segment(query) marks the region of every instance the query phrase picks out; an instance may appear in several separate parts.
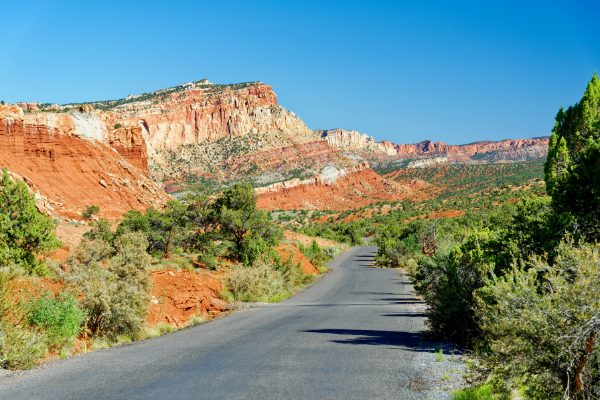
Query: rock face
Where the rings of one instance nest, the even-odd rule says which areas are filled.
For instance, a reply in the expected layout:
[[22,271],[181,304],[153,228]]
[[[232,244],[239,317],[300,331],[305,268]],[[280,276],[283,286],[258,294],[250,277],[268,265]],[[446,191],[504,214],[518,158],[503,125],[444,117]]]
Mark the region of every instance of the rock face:
[[109,132],[109,145],[125,158],[128,159],[131,164],[142,170],[147,171],[148,167],[147,156],[147,150],[145,141],[142,134],[142,128],[138,126],[131,126],[122,128],[114,129]]
[[339,128],[332,130],[317,130],[314,132],[326,140],[331,147],[355,150],[358,149],[372,148],[373,150],[377,149],[374,139],[366,134],[360,134],[359,132],[352,130],[344,130]]
[[432,165],[439,163],[445,163],[448,161],[447,157],[433,157],[431,158],[421,159],[412,161],[406,166],[409,168],[425,168]]
[[[277,105],[277,98],[271,86],[265,85],[260,82],[227,86],[200,83],[191,83],[181,85],[178,90],[169,89],[138,96],[131,96],[126,104],[104,107],[108,112],[104,118],[110,123],[120,123],[126,126],[140,126],[150,151],[176,149],[180,146],[233,138],[252,133],[260,135],[271,132],[293,132],[299,142],[316,136],[306,127],[302,121],[292,113]],[[269,143],[264,143],[267,148],[272,147]]]
[[161,208],[169,198],[160,187],[147,177],[147,171],[137,168],[108,144],[108,130],[102,121],[97,119],[91,107],[83,107],[71,114],[37,113],[24,115],[20,107],[9,105],[0,106],[0,167],[7,167],[16,179],[23,180],[35,196],[40,211],[68,219],[81,219],[81,212],[89,205],[99,205],[105,217],[116,218],[129,209],[143,210],[152,205]]
[[[227,180],[233,175],[240,176],[255,175],[270,171],[272,167],[279,169],[282,164],[304,164],[295,168],[306,168],[312,158],[322,158],[328,153],[327,162],[331,162],[338,157],[338,152],[324,141],[291,112],[279,106],[273,88],[260,82],[230,85],[217,85],[203,80],[140,95],[130,95],[124,100],[91,103],[96,109],[103,110],[96,115],[108,126],[123,127],[110,132],[111,146],[140,168],[148,165],[152,178],[159,181],[191,174],[208,175],[217,180]],[[144,159],[144,147],[137,145],[140,135],[145,143],[148,158]]]
[[38,111],[41,104],[41,102],[27,102],[23,103],[16,103],[16,105],[22,109],[24,111]]
[[321,210],[345,210],[381,201],[398,201],[408,198],[425,197],[421,194],[417,193],[408,186],[389,181],[381,177],[371,170],[368,163],[360,163],[352,167],[346,168],[325,167],[321,172],[312,178],[303,180],[295,179],[285,182],[278,183],[265,187],[256,189],[259,195],[258,206],[263,209],[271,210],[275,209],[292,210],[298,209]]

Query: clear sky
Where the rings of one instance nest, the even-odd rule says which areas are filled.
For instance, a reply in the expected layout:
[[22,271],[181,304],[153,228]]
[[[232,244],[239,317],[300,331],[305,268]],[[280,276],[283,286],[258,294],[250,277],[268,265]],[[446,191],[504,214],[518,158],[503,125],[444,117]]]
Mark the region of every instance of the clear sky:
[[558,107],[579,101],[593,72],[600,69],[600,1],[511,1],[259,1],[47,1],[2,1],[2,22],[0,26],[0,99],[7,102],[34,101],[61,103],[115,99],[206,78],[215,83],[262,81],[273,86],[281,106],[293,111],[312,129],[350,128],[373,136],[377,141],[388,140],[397,143],[412,143],[427,139],[454,144],[549,135]]

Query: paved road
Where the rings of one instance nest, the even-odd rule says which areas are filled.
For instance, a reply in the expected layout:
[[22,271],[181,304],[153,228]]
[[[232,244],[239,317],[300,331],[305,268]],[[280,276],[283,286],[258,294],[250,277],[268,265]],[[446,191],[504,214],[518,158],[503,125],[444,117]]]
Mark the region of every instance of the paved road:
[[415,310],[409,283],[393,269],[377,269],[368,267],[376,251],[376,246],[363,246],[350,249],[329,265],[333,271],[312,287],[283,302],[235,314],[168,335],[120,347],[89,353],[22,376],[0,381],[0,399],[262,399],[419,399],[425,397],[425,393],[409,389],[420,378],[413,368],[423,317]]

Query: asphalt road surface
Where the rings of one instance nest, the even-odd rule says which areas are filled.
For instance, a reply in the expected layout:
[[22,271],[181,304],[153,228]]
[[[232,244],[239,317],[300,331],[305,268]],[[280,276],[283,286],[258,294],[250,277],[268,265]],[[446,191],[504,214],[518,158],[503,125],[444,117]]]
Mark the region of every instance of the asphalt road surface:
[[164,336],[87,354],[58,362],[51,366],[0,381],[0,399],[291,399],[420,399],[426,397],[424,392],[410,389],[420,378],[413,367],[424,317],[416,309],[409,282],[394,269],[378,269],[369,267],[377,250],[374,245],[351,248],[329,264],[332,271],[316,284],[286,301],[237,313]]

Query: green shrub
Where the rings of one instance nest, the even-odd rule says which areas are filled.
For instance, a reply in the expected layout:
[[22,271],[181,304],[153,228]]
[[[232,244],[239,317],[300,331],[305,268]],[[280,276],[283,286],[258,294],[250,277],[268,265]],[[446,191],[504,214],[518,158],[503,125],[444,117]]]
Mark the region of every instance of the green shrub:
[[296,266],[293,262],[293,257],[291,253],[289,257],[285,262],[281,263],[276,263],[275,268],[282,274],[283,282],[283,290],[292,291],[296,288],[304,285],[310,282],[314,278],[305,274],[301,268],[301,260]]
[[114,232],[110,229],[111,225],[110,221],[105,219],[101,219],[95,222],[89,222],[92,229],[85,233],[84,237],[90,240],[100,240],[104,241],[108,243],[112,243],[114,238]]
[[415,291],[423,297],[429,306],[428,318],[426,322],[429,336],[438,340],[451,341],[466,346],[472,346],[479,336],[480,332],[480,326],[473,310],[474,302],[474,291],[484,286],[485,275],[489,269],[488,264],[482,258],[477,246],[478,241],[487,236],[474,232],[464,244],[451,250],[441,249],[429,257],[421,256],[418,260],[418,265],[413,276]]
[[268,301],[274,293],[282,289],[284,285],[284,280],[282,275],[279,271],[273,270],[266,262],[262,261],[257,263],[254,267],[245,267],[240,264],[234,265],[225,278],[225,283],[229,290],[236,300],[241,301]]
[[333,246],[328,246],[323,249],[323,251],[328,258],[333,259],[337,257],[338,253],[337,248]]
[[600,221],[600,216],[598,212],[598,203],[600,199],[600,142],[599,138],[600,126],[600,78],[594,73],[580,101],[565,111],[561,106],[556,118],[556,122],[549,143],[547,161],[545,165],[545,177],[548,193],[552,198],[552,205],[557,214],[568,214],[577,220],[577,229],[583,232],[589,241],[600,239],[598,228]]
[[451,400],[507,400],[509,399],[508,395],[495,393],[492,385],[482,385],[482,386],[455,391],[452,395]]
[[99,336],[108,335],[114,340],[119,335],[129,335],[135,338],[142,334],[146,316],[149,311],[150,292],[152,287],[152,280],[148,271],[149,265],[149,257],[145,250],[148,245],[142,233],[126,233],[115,239],[114,248],[102,240],[91,241],[83,239],[76,253],[66,260],[64,268],[55,268],[55,273],[67,286],[84,294],[81,302],[87,316],[85,324],[92,334]]
[[328,267],[325,264],[332,260],[331,259],[324,251],[320,251],[320,252],[316,254],[311,258],[309,260],[313,265],[320,273],[324,273],[328,271]]
[[[318,246],[318,245],[315,239],[308,248],[304,248],[304,246],[301,246],[300,249],[305,256],[317,270],[321,273],[327,272],[328,268],[325,264],[331,261],[332,257],[329,257],[325,251]],[[330,248],[329,252],[334,254],[336,253],[335,248]]]
[[217,260],[214,254],[210,252],[206,252],[199,256],[198,258],[198,262],[203,264],[208,268],[212,270],[215,270],[217,265]]
[[14,368],[25,369],[35,367],[36,360],[44,356],[46,347],[46,337],[42,334],[24,328],[27,324],[28,315],[26,309],[22,307],[20,303],[14,301],[18,291],[16,283],[15,275],[6,269],[0,269],[0,368],[10,369]]
[[551,264],[541,257],[534,257],[527,269],[516,266],[503,277],[492,276],[486,283],[486,287],[480,290],[477,297],[477,315],[481,320],[481,326],[489,347],[484,357],[485,367],[496,375],[509,381],[517,376],[529,388],[529,392],[540,398],[592,399],[600,396],[600,245],[584,245],[577,247],[571,240],[559,244],[556,262]]
[[295,289],[308,283],[313,279],[312,276],[307,276],[302,270],[300,264],[294,265],[292,261],[292,255],[284,263],[276,258],[275,265],[271,266],[263,259],[259,260],[253,267],[245,267],[241,264],[234,265],[231,270],[224,279],[226,290],[224,287],[221,297],[225,299],[229,297],[239,301],[255,301],[268,302],[279,301],[291,294]]
[[29,301],[26,305],[28,312],[28,321],[30,325],[36,326],[47,335],[51,346],[58,347],[67,340],[81,332],[81,325],[85,318],[85,313],[81,308],[77,299],[73,295],[67,294],[61,294],[54,297],[50,292],[47,291],[39,293],[37,297],[30,297]]
[[91,220],[93,215],[97,214],[101,211],[100,210],[99,206],[93,205],[92,206],[88,206],[84,212],[82,214],[82,218],[85,220]]

